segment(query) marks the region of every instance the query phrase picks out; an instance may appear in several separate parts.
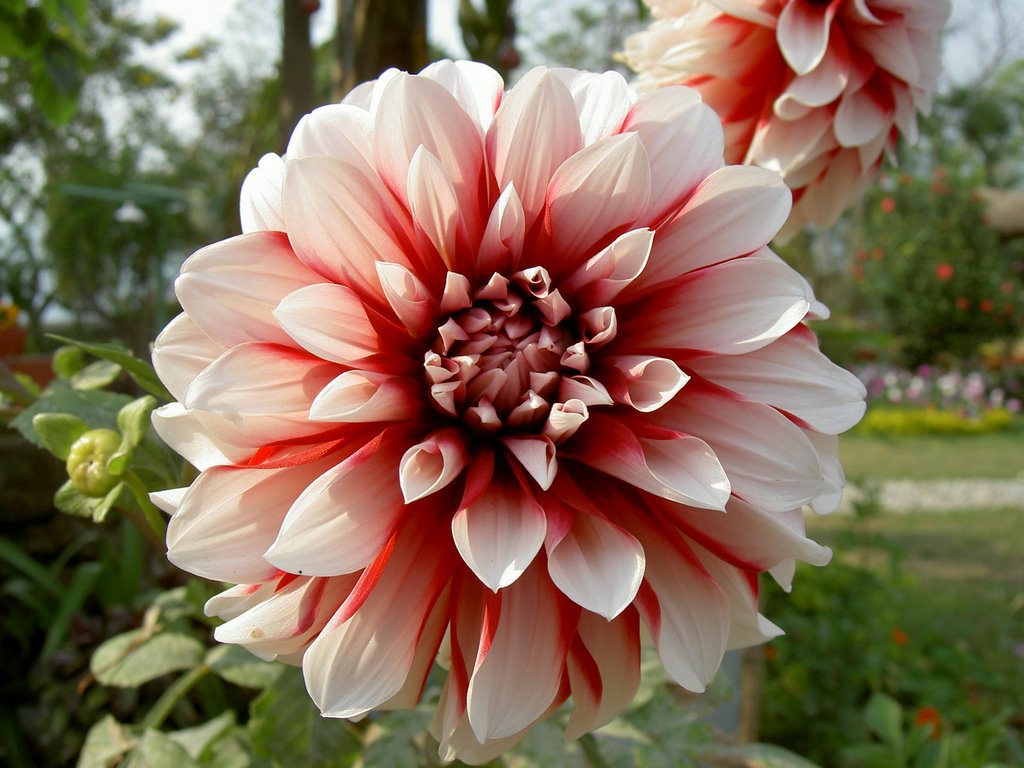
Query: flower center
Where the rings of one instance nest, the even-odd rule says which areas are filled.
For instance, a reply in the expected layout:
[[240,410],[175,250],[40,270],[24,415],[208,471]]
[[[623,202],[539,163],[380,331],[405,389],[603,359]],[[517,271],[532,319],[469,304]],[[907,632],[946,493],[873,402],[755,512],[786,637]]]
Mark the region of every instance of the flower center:
[[423,360],[426,378],[434,404],[440,411],[460,419],[476,432],[541,432],[554,405],[564,407],[565,391],[562,378],[584,375],[590,364],[587,345],[603,332],[608,340],[614,333],[614,315],[597,316],[592,312],[578,318],[556,288],[552,288],[550,276],[543,267],[531,267],[508,277],[495,273],[486,284],[471,293],[466,277],[450,273],[441,308],[448,318],[438,327],[435,341]]

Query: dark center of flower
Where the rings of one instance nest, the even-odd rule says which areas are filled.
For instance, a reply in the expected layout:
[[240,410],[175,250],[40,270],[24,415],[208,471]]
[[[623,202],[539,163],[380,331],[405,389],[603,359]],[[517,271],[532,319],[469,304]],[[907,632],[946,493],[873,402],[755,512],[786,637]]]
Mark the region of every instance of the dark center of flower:
[[589,367],[588,344],[602,334],[609,339],[614,333],[614,313],[609,307],[604,314],[591,312],[577,318],[543,267],[531,267],[508,277],[495,273],[486,284],[471,292],[467,278],[451,273],[441,308],[448,319],[438,327],[436,339],[424,359],[426,378],[434,404],[440,411],[460,419],[476,432],[542,432],[554,406],[565,409],[566,390],[562,379],[581,376]]

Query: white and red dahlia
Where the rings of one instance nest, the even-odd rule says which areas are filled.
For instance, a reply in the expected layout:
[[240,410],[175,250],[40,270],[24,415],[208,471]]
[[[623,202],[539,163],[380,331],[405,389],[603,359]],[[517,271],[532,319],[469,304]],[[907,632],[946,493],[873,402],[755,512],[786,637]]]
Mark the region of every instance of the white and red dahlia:
[[941,68],[937,37],[950,12],[950,0],[643,0],[651,7],[655,22],[627,40],[625,57],[638,74],[636,85],[642,89],[681,84],[696,88],[725,124],[727,162],[754,164],[779,172],[794,192],[794,209],[781,237],[788,237],[808,223],[831,227],[842,211],[858,199],[875,178],[886,151],[892,151],[900,135],[912,144],[917,138],[917,113],[930,111],[932,93]]
[[836,435],[856,422],[864,409],[861,383],[823,357],[803,320],[823,311],[805,281],[766,247],[790,211],[790,193],[775,173],[753,167],[724,166],[721,123],[693,90],[675,86],[636,99],[620,75],[537,68],[506,93],[498,74],[480,64],[441,62],[414,76],[394,71],[302,119],[284,156],[266,156],[242,186],[243,235],[203,248],[185,263],[175,289],[185,311],[162,332],[153,351],[156,369],[177,400],[153,417],[159,434],[202,472],[190,488],[156,495],[172,515],[168,531],[169,558],[190,573],[239,585],[209,601],[208,612],[225,619],[215,637],[302,667],[309,693],[326,716],[345,717],[416,704],[435,660],[448,671],[432,727],[444,755],[478,763],[499,754],[571,697],[570,738],[609,722],[630,702],[639,682],[640,626],[644,623],[671,678],[697,692],[714,676],[726,649],[757,643],[780,632],[757,612],[757,575],[766,570],[787,584],[796,559],[823,565],[831,553],[803,536],[801,505],[834,508],[842,486]]

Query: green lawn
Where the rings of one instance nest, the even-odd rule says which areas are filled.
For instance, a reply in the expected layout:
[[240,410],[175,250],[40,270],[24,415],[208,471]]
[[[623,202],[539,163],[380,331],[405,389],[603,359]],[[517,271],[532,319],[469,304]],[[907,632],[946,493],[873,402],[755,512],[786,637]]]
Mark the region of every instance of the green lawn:
[[1024,427],[1019,426],[1009,431],[978,435],[928,436],[880,436],[851,433],[840,437],[841,456],[847,477],[855,482],[861,478],[894,479],[976,478],[1009,478],[1024,476]]
[[[997,509],[891,515],[882,515],[861,523],[861,530],[885,540],[901,555],[903,571],[923,587],[933,589],[936,596],[948,591],[1000,593],[1024,602],[1024,509]],[[857,563],[867,553],[843,548],[844,533],[857,524],[848,516],[807,517],[809,535],[822,543],[837,547],[838,557]],[[1024,620],[1024,604],[1018,607],[1020,620]],[[870,564],[880,565],[878,552]]]

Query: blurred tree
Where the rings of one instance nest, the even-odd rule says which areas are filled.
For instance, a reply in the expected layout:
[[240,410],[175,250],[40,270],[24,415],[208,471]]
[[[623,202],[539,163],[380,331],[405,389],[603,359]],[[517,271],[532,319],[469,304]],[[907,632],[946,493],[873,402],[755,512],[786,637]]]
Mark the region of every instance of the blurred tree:
[[515,46],[516,24],[512,8],[514,0],[482,0],[482,5],[472,0],[460,0],[458,18],[463,41],[471,59],[488,64],[495,69],[507,80],[510,72],[521,64],[521,57]]
[[278,144],[283,149],[300,117],[315,108],[313,52],[310,36],[310,16],[319,6],[319,2],[311,3],[306,0],[282,0],[282,51],[280,69],[281,86],[279,103]]
[[335,64],[332,70],[332,91],[336,99],[340,99],[357,84],[375,78],[390,66],[416,73],[429,63],[426,29],[426,0],[337,0],[337,25],[335,39]]
[[625,72],[626,68],[617,58],[626,36],[640,28],[650,13],[641,0],[562,0],[558,3],[547,0],[530,0],[521,4],[519,26],[522,33],[524,58],[531,63],[570,67],[599,71],[614,69]]
[[[40,344],[42,313],[58,304],[70,312],[74,324],[133,340],[139,349],[154,330],[165,268],[159,263],[179,246],[184,230],[191,226],[184,212],[183,193],[159,196],[129,189],[130,183],[173,183],[170,160],[181,147],[167,118],[169,105],[179,93],[170,77],[150,65],[146,52],[166,40],[177,27],[166,19],[142,22],[126,11],[133,6],[120,0],[96,0],[88,4],[80,38],[91,54],[90,74],[79,95],[76,114],[60,126],[46,118],[37,101],[29,74],[36,63],[22,58],[0,58],[0,131],[0,230],[11,234],[2,241],[3,259],[0,268],[0,292],[7,294],[23,309],[35,344]],[[137,197],[146,215],[139,221],[114,219],[119,207]]]

